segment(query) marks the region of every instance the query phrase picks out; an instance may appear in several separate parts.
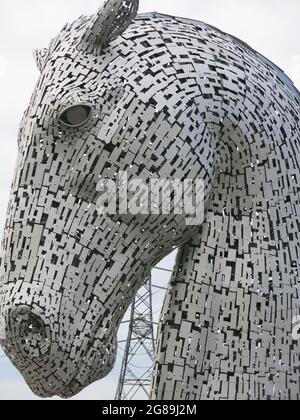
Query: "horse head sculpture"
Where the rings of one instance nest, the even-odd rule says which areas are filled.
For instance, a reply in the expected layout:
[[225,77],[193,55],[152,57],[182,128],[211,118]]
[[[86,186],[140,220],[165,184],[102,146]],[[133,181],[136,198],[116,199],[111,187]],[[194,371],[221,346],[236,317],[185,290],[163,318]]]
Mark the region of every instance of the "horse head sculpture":
[[[273,398],[299,395],[299,343],[293,337],[293,317],[300,315],[298,294],[299,228],[299,93],[281,70],[239,40],[203,23],[154,13],[137,16],[138,0],[107,0],[94,16],[81,18],[65,27],[47,48],[34,53],[40,77],[21,124],[18,141],[18,156],[2,246],[0,297],[0,344],[36,395],[69,397],[110,373],[116,358],[118,328],[127,308],[153,266],[178,246],[179,250],[177,265],[166,297],[160,329],[153,381],[153,398],[222,398]],[[206,218],[201,226],[186,223],[186,215],[177,213],[131,214],[99,212],[99,180],[116,180],[120,172],[130,179],[203,180]],[[108,201],[114,201],[118,188],[107,194]]]

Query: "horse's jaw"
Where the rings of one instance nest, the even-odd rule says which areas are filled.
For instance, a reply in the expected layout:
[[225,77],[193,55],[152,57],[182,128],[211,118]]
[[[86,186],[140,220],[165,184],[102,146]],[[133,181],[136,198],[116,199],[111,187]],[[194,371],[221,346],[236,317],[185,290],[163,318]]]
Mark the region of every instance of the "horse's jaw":
[[80,366],[78,373],[70,383],[63,387],[61,391],[56,395],[64,399],[68,399],[73,397],[93,383],[106,377],[112,370],[114,368],[117,356],[117,339],[115,334],[113,338],[107,346],[103,346],[103,344],[99,338],[96,338],[92,346],[88,350]]

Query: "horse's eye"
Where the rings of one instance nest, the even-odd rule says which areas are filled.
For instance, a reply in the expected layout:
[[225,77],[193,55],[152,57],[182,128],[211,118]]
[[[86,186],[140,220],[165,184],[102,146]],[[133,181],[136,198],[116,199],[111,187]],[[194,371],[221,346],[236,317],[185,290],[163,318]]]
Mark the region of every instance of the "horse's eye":
[[72,127],[75,128],[80,127],[86,123],[90,118],[92,114],[92,109],[90,106],[81,104],[79,105],[72,106],[66,109],[61,113],[59,117],[59,121],[64,125],[68,127]]

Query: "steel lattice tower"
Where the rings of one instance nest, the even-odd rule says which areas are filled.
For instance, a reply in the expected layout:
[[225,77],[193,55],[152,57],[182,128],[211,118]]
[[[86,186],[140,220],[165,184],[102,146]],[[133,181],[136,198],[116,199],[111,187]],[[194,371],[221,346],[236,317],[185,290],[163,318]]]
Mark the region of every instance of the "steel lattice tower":
[[153,365],[155,344],[154,333],[154,327],[152,305],[152,284],[151,277],[149,277],[142,288],[138,291],[131,308],[131,314],[129,324],[129,328],[119,380],[115,400],[131,400],[138,396],[143,395],[145,399],[149,399]]

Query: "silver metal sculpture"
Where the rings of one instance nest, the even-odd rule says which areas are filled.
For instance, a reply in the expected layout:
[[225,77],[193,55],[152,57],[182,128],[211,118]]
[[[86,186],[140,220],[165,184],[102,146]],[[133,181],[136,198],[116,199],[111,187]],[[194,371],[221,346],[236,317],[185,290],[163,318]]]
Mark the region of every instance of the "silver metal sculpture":
[[[152,398],[159,399],[299,399],[300,340],[295,331],[295,320],[299,322],[299,230],[300,94],[280,69],[242,42],[204,23],[155,13],[136,16],[139,1],[108,0],[94,16],[81,18],[65,27],[46,49],[36,51],[35,56],[41,75],[20,127],[18,160],[9,206],[3,245],[0,297],[0,338],[6,353],[36,394],[45,397],[56,395],[70,397],[109,373],[115,362],[117,329],[127,308],[152,267],[175,247],[181,248],[164,306],[154,371]],[[201,227],[187,226],[183,215],[111,216],[97,213],[97,185],[99,178],[113,179],[120,170],[138,178],[204,179],[207,217]]]

